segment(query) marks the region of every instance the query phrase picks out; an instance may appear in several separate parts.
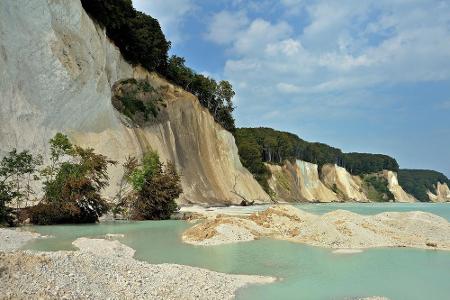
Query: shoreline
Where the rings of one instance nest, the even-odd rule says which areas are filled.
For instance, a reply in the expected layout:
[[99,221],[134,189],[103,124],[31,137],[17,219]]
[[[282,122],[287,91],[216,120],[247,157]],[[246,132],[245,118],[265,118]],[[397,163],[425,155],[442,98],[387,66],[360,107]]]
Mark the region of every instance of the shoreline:
[[283,240],[336,250],[341,249],[358,249],[404,247],[435,250],[450,250],[450,224],[446,219],[430,213],[418,211],[404,212],[386,212],[373,215],[363,215],[340,209],[322,214],[314,214],[289,205],[274,205],[263,211],[256,211],[250,214],[242,215],[234,215],[208,212],[202,215],[197,215],[190,221],[197,221],[196,225],[186,230],[183,234],[183,241],[194,245],[211,246],[250,241],[262,238],[269,238],[277,240]]
[[[277,278],[264,276],[227,274],[196,267],[174,264],[153,264],[133,259],[135,250],[113,239],[98,239],[80,238],[71,243],[80,250],[72,251],[42,252],[38,251],[22,251],[18,249],[40,235],[27,232],[0,228],[0,279],[2,283],[0,290],[1,297],[17,299],[27,299],[31,297],[47,299],[81,299],[92,298],[96,299],[147,298],[162,299],[234,299],[237,290],[251,284],[266,284],[275,282]],[[16,243],[6,244],[11,240],[16,240]]]

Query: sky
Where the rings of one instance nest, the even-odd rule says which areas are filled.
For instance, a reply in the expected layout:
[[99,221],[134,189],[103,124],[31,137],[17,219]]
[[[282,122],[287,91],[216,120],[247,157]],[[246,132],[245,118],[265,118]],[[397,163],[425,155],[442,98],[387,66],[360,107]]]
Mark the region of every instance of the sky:
[[359,1],[257,0],[133,0],[134,7],[158,19],[166,36],[172,43],[171,53],[185,57],[189,66],[200,73],[231,82],[236,92],[234,101],[236,105],[235,118],[239,127],[269,127],[295,133],[305,140],[323,142],[349,152],[383,153],[395,157],[402,168],[435,169],[450,176],[450,0],[363,0]]

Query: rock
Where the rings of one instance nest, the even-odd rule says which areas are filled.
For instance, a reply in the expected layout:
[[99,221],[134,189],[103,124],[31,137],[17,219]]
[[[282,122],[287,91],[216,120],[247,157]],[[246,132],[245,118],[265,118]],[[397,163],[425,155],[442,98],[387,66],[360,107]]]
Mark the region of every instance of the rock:
[[18,249],[30,241],[40,236],[39,234],[21,230],[13,229],[0,228],[0,251],[12,251]]
[[213,245],[246,241],[266,237],[287,240],[311,245],[336,249],[343,249],[335,253],[358,252],[365,248],[380,247],[403,247],[426,248],[431,247],[444,250],[450,250],[450,223],[443,218],[430,213],[420,212],[388,212],[370,216],[358,214],[343,210],[337,210],[321,215],[315,215],[295,208],[289,205],[277,205],[260,212],[256,212],[248,216],[230,216],[222,215],[210,216],[204,221],[186,230],[183,235],[183,240],[188,243],[199,245]]
[[417,202],[417,199],[411,195],[405,192],[401,186],[399,185],[396,172],[384,170],[383,175],[386,179],[388,182],[388,188],[390,191],[394,196],[396,202],[405,202],[409,203],[413,202]]
[[[0,284],[0,293],[4,298],[21,299],[37,298],[48,299],[158,299],[234,299],[236,290],[250,284],[272,283],[276,278],[247,275],[230,275],[193,267],[170,264],[154,265],[135,260],[129,256],[118,256],[110,249],[117,248],[129,248],[115,241],[82,239],[76,243],[83,249],[79,251],[64,251],[43,253],[33,252],[19,252],[1,253],[0,270],[8,270],[9,276],[2,276],[2,284]],[[86,247],[90,242],[92,244],[86,252]],[[41,271],[45,265],[45,272]],[[90,251],[95,248],[96,252]]]

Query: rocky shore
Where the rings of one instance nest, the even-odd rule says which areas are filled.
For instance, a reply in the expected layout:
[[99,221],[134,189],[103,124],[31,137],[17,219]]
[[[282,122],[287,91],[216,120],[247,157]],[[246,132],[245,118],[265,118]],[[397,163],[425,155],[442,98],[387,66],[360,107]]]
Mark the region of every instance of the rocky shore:
[[260,284],[273,282],[276,278],[257,276],[223,274],[199,268],[173,264],[160,264],[156,265],[138,261],[133,258],[134,250],[114,240],[92,239],[80,238],[73,243],[80,251],[36,252],[16,250],[24,244],[26,239],[37,238],[35,234],[13,230],[0,229],[0,299],[7,299],[233,299],[236,290],[249,284]]
[[[311,214],[289,205],[279,205],[245,216],[234,216],[221,214],[209,215],[198,224],[184,232],[183,239],[187,243],[207,246],[255,240],[261,238],[270,238],[288,240],[315,246],[337,249],[360,249],[378,247],[409,247],[431,249],[450,250],[450,223],[443,218],[433,214],[418,211],[412,212],[387,212],[371,216],[358,214],[343,210],[338,210],[321,215]],[[338,252],[353,252],[348,250]]]
[[17,250],[28,242],[40,236],[39,234],[30,232],[18,229],[6,229],[0,228],[0,253],[1,251],[5,252]]

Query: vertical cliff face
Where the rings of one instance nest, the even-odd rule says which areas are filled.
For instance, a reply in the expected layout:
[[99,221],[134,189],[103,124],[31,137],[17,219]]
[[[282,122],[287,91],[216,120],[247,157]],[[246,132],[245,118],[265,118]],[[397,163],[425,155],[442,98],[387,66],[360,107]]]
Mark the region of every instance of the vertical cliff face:
[[[319,176],[318,166],[314,164],[298,160],[293,164],[287,161],[283,166],[266,164],[273,174],[269,180],[269,185],[275,193],[275,198],[282,201],[292,202],[301,201],[317,201],[321,202],[340,201],[367,202],[380,200],[371,198],[368,185],[358,176],[353,176],[344,168],[335,165],[327,164],[323,166]],[[387,182],[387,188],[392,194],[395,199],[384,199],[387,200],[393,200],[397,202],[416,202],[415,198],[404,191],[402,187],[398,184],[396,173],[391,171],[384,171],[379,174],[373,174],[370,176],[380,177]],[[445,187],[440,185],[440,197],[435,195],[434,198],[441,199],[447,195]]]
[[393,194],[396,202],[404,202],[408,203],[418,201],[413,196],[404,191],[402,187],[400,186],[398,182],[397,175],[395,172],[385,170],[383,173],[384,179],[385,177],[388,182],[388,187],[389,191]]
[[[79,0],[9,0],[0,2],[0,124],[0,156],[15,147],[19,149],[30,149],[36,153],[46,153],[48,140],[57,132],[64,132],[77,144],[91,147],[113,159],[121,162],[129,155],[139,156],[150,148],[158,151],[163,160],[172,160],[181,172],[184,193],[179,200],[180,203],[222,204],[239,203],[243,198],[264,202],[271,200],[240,162],[233,136],[216,123],[194,96],[139,68],[135,68],[125,62],[119,51],[108,39],[103,30],[96,25],[84,11]],[[126,126],[127,122],[111,105],[111,88],[116,81],[130,78],[138,78],[146,80],[155,87],[164,87],[167,119],[159,123],[144,127]],[[117,184],[122,171],[119,167],[111,167],[110,172],[112,183],[106,193],[111,199],[117,189]]]
[[339,201],[338,195],[330,189],[326,187],[319,177],[318,166],[314,164],[298,160],[293,164],[288,161],[282,166],[268,165],[272,173],[272,177],[269,180],[269,185],[275,193],[277,199],[290,202],[299,201],[305,201],[309,202],[314,201],[326,202]]
[[428,198],[429,196],[430,201],[435,202],[450,202],[450,190],[447,184],[438,182],[436,185],[435,194],[430,191],[427,192]]
[[364,193],[362,181],[358,176],[352,176],[345,168],[335,165],[327,164],[322,167],[321,179],[327,187],[335,191],[340,197],[340,199],[347,201],[355,201],[366,202],[369,200],[366,194]]

